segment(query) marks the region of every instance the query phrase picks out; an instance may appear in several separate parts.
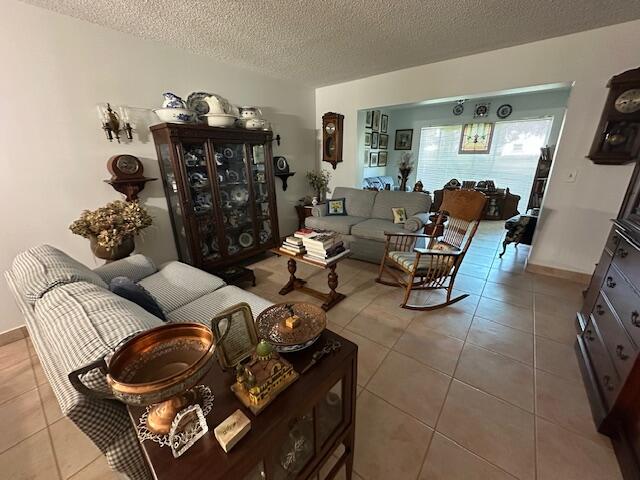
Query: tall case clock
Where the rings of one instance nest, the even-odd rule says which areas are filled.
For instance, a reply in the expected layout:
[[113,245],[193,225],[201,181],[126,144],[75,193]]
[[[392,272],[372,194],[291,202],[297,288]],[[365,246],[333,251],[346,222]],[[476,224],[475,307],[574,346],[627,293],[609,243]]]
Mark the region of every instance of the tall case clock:
[[605,105],[591,149],[587,157],[597,164],[624,164],[637,160],[640,153],[640,67],[612,77],[607,85],[610,90]]
[[322,120],[323,149],[322,157],[323,161],[331,163],[335,170],[338,163],[342,162],[343,144],[343,123],[344,115],[332,112],[328,112],[323,115]]

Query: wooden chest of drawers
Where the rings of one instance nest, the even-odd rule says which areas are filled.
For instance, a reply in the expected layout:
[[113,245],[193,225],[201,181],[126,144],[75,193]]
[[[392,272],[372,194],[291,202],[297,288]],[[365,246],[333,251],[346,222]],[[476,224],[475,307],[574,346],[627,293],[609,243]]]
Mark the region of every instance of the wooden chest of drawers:
[[602,256],[591,281],[582,310],[578,315],[578,326],[581,333],[578,335],[577,348],[582,371],[598,430],[612,438],[625,479],[640,479],[640,412],[640,350],[640,246],[626,226],[616,221],[607,240]]

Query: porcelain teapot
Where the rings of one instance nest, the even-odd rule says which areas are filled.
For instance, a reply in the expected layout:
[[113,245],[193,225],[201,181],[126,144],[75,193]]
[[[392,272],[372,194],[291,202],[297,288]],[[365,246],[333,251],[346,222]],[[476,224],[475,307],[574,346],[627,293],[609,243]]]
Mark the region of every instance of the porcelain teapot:
[[186,108],[185,102],[178,96],[170,92],[163,93],[164,101],[162,105],[163,108]]
[[229,114],[229,102],[224,98],[218,95],[211,95],[203,98],[204,101],[208,104],[209,108],[209,114]]

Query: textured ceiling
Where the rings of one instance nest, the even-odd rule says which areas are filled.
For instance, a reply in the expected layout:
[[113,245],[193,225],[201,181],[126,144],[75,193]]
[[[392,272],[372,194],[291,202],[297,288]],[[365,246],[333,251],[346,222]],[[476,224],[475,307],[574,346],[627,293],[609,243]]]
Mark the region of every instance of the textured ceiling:
[[244,0],[25,0],[29,3],[146,39],[155,40],[275,77],[294,80],[317,86],[345,81],[408,67],[524,43],[640,18],[640,0],[327,0]]

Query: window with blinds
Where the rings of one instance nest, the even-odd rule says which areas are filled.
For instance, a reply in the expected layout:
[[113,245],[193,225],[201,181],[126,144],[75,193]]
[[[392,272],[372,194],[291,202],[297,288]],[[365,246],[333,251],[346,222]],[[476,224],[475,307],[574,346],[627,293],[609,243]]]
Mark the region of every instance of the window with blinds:
[[511,192],[521,197],[518,209],[525,213],[541,148],[546,145],[551,128],[553,117],[547,117],[539,119],[496,122],[490,152],[486,154],[458,154],[463,125],[456,125],[421,128],[419,154],[415,180],[421,180],[426,190],[433,191],[441,188],[454,177],[461,182],[468,180],[493,180],[497,188],[509,188]]

